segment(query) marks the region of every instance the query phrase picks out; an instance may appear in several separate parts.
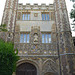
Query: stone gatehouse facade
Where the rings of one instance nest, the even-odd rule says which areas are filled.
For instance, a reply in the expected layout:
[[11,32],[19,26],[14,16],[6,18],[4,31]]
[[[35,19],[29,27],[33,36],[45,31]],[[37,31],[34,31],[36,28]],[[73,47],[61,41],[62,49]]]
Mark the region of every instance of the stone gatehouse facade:
[[[75,50],[73,44],[73,42],[71,34],[70,26],[69,22],[68,17],[65,0],[54,0],[54,4],[48,4],[50,5],[43,4],[39,5],[35,3],[36,4],[32,5],[28,3],[25,5],[18,3],[18,0],[6,0],[5,8],[4,11],[2,20],[2,24],[6,24],[7,26],[8,31],[7,33],[3,33],[3,32],[0,34],[2,38],[6,41],[12,41],[14,44],[14,48],[17,49],[18,49],[18,56],[20,56],[20,60],[17,63],[17,68],[15,73],[12,74],[14,75],[75,75],[75,54]],[[2,37],[5,36],[6,36],[6,38]]]

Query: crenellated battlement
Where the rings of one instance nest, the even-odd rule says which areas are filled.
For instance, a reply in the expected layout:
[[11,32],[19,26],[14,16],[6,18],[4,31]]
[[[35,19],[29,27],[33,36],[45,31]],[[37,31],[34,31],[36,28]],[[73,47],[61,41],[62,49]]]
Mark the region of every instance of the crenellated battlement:
[[[44,5],[47,6],[52,5],[53,7],[53,4],[46,5],[48,4],[44,3],[40,3],[42,4],[40,5],[37,3],[35,3],[32,5],[30,3],[26,3],[25,5],[29,5],[32,6],[37,5],[40,6]],[[23,5],[23,3],[18,3],[18,5]]]
[[26,3],[26,5],[24,5],[21,3],[18,4],[18,9],[54,9],[54,8],[53,4],[45,5],[47,4],[43,3],[40,5],[37,4],[39,3],[34,3],[32,6],[30,3]]

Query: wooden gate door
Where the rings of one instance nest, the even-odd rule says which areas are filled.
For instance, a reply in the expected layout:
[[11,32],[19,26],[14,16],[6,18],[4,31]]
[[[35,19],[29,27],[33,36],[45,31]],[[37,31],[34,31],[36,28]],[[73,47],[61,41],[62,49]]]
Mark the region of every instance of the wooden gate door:
[[32,64],[28,63],[24,63],[18,66],[16,71],[16,75],[37,75],[37,71],[36,67]]

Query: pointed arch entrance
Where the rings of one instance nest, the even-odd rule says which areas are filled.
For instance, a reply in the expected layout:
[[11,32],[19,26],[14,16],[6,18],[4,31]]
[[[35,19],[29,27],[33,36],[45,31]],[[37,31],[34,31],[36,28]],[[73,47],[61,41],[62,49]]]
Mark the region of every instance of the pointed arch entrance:
[[55,74],[51,72],[48,72],[43,75],[55,75]]
[[17,67],[16,74],[17,75],[37,75],[37,69],[33,64],[26,62],[21,64]]

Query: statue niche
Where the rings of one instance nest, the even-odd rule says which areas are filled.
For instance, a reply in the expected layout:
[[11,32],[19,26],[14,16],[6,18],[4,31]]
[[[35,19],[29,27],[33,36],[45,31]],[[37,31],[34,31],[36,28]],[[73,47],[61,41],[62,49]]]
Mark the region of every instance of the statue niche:
[[38,42],[38,34],[36,33],[34,33],[34,44],[37,44]]

